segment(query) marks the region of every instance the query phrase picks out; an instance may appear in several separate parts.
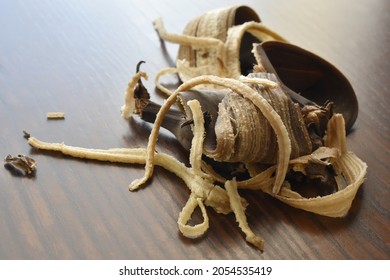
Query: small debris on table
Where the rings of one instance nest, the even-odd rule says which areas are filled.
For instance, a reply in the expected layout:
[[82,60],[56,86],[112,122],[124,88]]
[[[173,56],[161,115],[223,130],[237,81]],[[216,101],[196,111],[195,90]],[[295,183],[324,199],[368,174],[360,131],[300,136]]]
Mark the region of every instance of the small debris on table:
[[64,119],[65,117],[65,113],[61,112],[48,112],[47,115],[47,119]]
[[21,154],[14,157],[11,155],[7,155],[4,159],[4,167],[9,170],[13,173],[17,175],[21,175],[25,176],[29,175],[33,175],[36,170],[36,161],[28,156],[22,155]]

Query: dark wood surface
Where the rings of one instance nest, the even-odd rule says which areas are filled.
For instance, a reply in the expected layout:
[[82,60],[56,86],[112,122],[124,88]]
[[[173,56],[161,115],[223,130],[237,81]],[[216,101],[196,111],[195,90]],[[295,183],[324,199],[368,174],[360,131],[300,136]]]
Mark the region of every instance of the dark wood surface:
[[[195,241],[182,237],[177,228],[177,216],[190,195],[183,182],[167,171],[157,167],[152,178],[144,188],[134,193],[128,192],[128,183],[143,175],[143,167],[79,160],[56,154],[32,150],[23,137],[23,129],[43,140],[90,148],[145,147],[151,127],[136,118],[127,123],[120,115],[124,92],[139,60],[147,61],[143,68],[151,78],[146,84],[156,101],[161,102],[164,97],[154,89],[153,78],[160,69],[172,65],[178,49],[177,45],[167,44],[165,54],[151,22],[161,15],[168,30],[180,33],[188,21],[208,10],[231,5],[237,1],[148,1],[75,1],[0,1],[0,154],[25,154],[33,157],[38,163],[37,175],[32,178],[13,176],[5,167],[0,173],[0,259],[390,259],[389,148],[389,87],[390,4],[388,0],[286,1],[241,1],[256,10],[264,23],[294,43],[323,57],[338,67],[350,80],[358,97],[360,108],[358,119],[348,138],[348,147],[369,165],[367,180],[359,191],[348,216],[341,218],[327,218],[292,208],[260,192],[241,192],[250,204],[247,210],[248,220],[254,231],[266,240],[265,250],[262,254],[245,242],[233,215],[223,216],[209,209],[210,227],[205,236]],[[163,132],[159,138],[158,149],[186,161],[187,156],[169,133]],[[63,111],[66,115],[65,120],[48,121],[45,114],[51,111]]]

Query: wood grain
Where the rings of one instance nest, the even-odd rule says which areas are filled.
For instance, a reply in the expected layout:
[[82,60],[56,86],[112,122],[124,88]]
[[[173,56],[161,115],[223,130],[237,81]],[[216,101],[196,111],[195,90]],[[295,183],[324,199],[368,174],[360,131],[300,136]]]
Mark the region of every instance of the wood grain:
[[[210,229],[205,236],[197,240],[190,240],[180,235],[177,226],[177,218],[189,195],[184,183],[165,170],[156,167],[152,180],[142,189],[134,193],[128,191],[128,185],[133,179],[143,177],[143,167],[104,163],[74,159],[56,153],[40,152],[30,148],[23,137],[23,129],[44,140],[91,148],[145,147],[151,126],[135,118],[128,123],[120,117],[124,91],[138,61],[147,60],[143,68],[152,79],[144,84],[153,92],[152,100],[162,102],[163,96],[154,89],[153,78],[160,69],[171,65],[176,56],[177,46],[167,43],[163,49],[151,23],[161,15],[168,30],[180,33],[189,20],[208,10],[235,4],[233,0],[225,1],[133,1],[15,1],[0,1],[0,148],[4,157],[8,154],[25,154],[33,157],[38,163],[37,175],[32,178],[15,176],[4,168],[0,173],[0,259],[390,259],[389,152],[389,84],[390,7],[387,0],[359,1],[312,1],[306,0],[242,1],[258,12],[263,22],[292,42],[323,57],[338,67],[350,80],[358,96],[360,107],[358,120],[348,138],[348,147],[369,164],[368,178],[358,194],[348,215],[341,219],[326,218],[289,207],[262,193],[245,191],[241,193],[249,201],[248,220],[253,230],[266,240],[265,252],[261,253],[246,243],[232,215],[223,216],[209,209]],[[187,161],[187,155],[168,132],[162,132],[157,149]],[[46,120],[46,113],[52,111],[66,112],[64,120]],[[193,219],[201,219],[197,212]]]

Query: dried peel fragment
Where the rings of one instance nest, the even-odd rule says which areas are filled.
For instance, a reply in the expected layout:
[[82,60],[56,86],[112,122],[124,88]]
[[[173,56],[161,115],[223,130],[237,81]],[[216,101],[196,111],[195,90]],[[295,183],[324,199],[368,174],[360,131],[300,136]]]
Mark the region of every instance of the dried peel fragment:
[[47,115],[47,119],[64,119],[65,117],[65,113],[61,112],[48,112]]
[[4,158],[4,166],[16,175],[32,175],[35,173],[37,164],[36,165],[36,161],[32,158],[25,155],[20,154],[16,156],[8,155]]

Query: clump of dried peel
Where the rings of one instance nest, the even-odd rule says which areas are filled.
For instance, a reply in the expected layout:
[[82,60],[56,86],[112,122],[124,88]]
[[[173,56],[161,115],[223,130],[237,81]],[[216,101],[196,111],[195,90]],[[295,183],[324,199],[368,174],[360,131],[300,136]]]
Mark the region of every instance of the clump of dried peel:
[[[129,190],[136,190],[152,176],[155,165],[163,167],[176,175],[183,180],[191,192],[188,200],[178,217],[178,226],[183,235],[190,238],[196,238],[203,235],[208,228],[209,224],[206,206],[212,207],[216,212],[226,214],[233,212],[240,228],[246,236],[246,241],[263,251],[264,241],[251,230],[246,219],[245,210],[248,204],[239,194],[238,189],[260,190],[291,206],[311,212],[331,217],[341,217],[346,215],[359,188],[365,180],[367,165],[346,148],[346,140],[345,127],[343,116],[335,113],[328,122],[325,139],[325,146],[319,148],[309,155],[303,156],[290,160],[290,142],[284,126],[280,119],[271,106],[248,86],[238,80],[213,76],[200,76],[185,82],[174,92],[168,98],[158,113],[150,135],[147,147],[135,149],[122,148],[105,150],[99,149],[90,149],[68,146],[63,143],[47,143],[30,136],[28,144],[38,149],[58,151],[70,156],[95,160],[135,164],[145,164],[145,174],[143,178],[135,180],[130,184]],[[277,136],[279,153],[277,164],[271,166],[264,170],[259,170],[255,165],[247,167],[249,171],[251,178],[241,181],[234,179],[228,180],[218,174],[208,165],[202,161],[204,134],[204,116],[198,100],[192,100],[188,102],[193,118],[193,136],[189,159],[190,167],[171,156],[164,153],[156,153],[155,148],[160,127],[165,115],[176,100],[177,95],[182,91],[192,88],[201,84],[214,84],[230,88],[246,97],[256,105],[266,116]],[[295,171],[304,172],[311,163],[319,161],[333,166],[338,191],[328,195],[308,198],[304,197],[293,189],[286,176],[288,172]],[[146,73],[139,71],[130,82],[125,97],[125,104],[122,108],[122,117],[130,118],[136,107],[134,96],[134,91],[139,84],[139,79],[147,77]],[[203,216],[203,221],[196,225],[188,225],[192,214],[198,206]]]
[[4,159],[4,166],[14,174],[16,175],[27,176],[33,176],[36,171],[36,167],[37,165],[34,159],[25,155],[16,155],[18,156],[7,155]]

